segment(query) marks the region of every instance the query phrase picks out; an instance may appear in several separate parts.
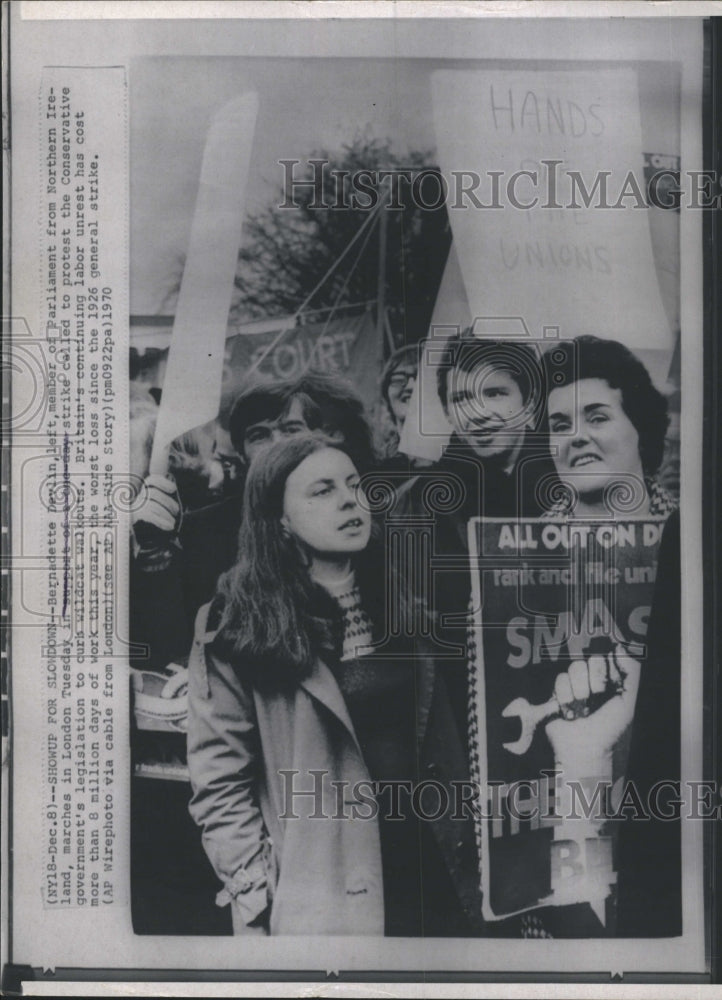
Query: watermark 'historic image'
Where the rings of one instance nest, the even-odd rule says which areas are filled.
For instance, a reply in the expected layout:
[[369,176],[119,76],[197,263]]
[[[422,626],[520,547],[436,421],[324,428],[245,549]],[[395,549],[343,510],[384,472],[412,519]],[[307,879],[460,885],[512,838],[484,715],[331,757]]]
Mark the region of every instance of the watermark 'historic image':
[[[136,59],[131,74],[131,185],[130,421],[131,903],[135,934],[375,935],[409,938],[672,938],[682,934],[681,820],[719,815],[717,791],[683,782],[680,767],[680,326],[678,252],[680,206],[707,207],[718,199],[714,177],[679,173],[679,73],[672,62],[569,67],[432,60],[285,60],[276,74],[262,60]],[[416,113],[400,117],[382,93],[405,94]],[[159,103],[179,88],[195,97],[182,111]]]

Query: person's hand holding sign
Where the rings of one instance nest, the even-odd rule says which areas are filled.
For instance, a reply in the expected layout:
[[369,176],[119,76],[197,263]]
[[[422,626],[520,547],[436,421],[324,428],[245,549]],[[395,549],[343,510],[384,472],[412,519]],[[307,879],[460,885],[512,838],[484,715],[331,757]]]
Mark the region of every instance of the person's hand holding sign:
[[[617,646],[612,653],[572,662],[568,670],[556,677],[554,693],[562,715],[548,723],[545,730],[554,751],[556,766],[565,773],[588,777],[603,777],[611,774],[611,758],[614,747],[633,719],[641,668],[639,661],[631,657],[622,646]],[[593,708],[599,696],[610,695],[598,708]]]
[[145,479],[132,511],[133,532],[138,549],[138,554],[145,554],[167,549],[175,543],[179,532],[182,515],[182,509],[175,482],[169,477],[150,473]]
[[[553,831],[553,897],[558,905],[588,902],[602,925],[606,919],[606,900],[615,879],[611,836],[605,832],[608,801],[604,794],[598,799],[597,794],[603,787],[612,788],[612,752],[633,718],[640,676],[640,662],[629,655],[623,646],[618,645],[613,652],[572,662],[568,670],[556,676],[554,693],[561,714],[546,725],[545,731],[554,751],[556,777],[555,802],[560,821]],[[578,790],[581,785],[587,803],[592,804],[590,810],[581,807]]]

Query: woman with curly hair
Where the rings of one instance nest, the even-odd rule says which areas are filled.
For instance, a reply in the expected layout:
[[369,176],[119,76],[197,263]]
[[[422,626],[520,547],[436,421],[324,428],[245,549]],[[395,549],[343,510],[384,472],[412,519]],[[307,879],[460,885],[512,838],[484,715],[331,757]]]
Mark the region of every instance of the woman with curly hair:
[[551,514],[572,513],[576,516],[666,516],[677,508],[676,501],[655,478],[662,461],[669,420],[665,396],[656,389],[644,364],[622,343],[590,336],[580,336],[573,340],[553,347],[544,356],[550,446],[558,476],[570,493],[552,508]]
[[[567,803],[572,782],[623,783],[640,791],[679,780],[679,546],[677,502],[657,481],[669,421],[665,396],[656,389],[644,364],[623,344],[587,335],[551,348],[544,357],[550,448],[566,497],[555,504],[546,516],[608,520],[671,518],[660,547],[660,573],[653,597],[645,657],[621,642],[616,631],[590,639],[586,653],[555,676],[554,695],[560,712],[544,727],[553,752],[562,803]],[[650,823],[630,822],[623,813],[616,827],[567,815],[554,837],[612,845],[614,864],[613,908],[597,900],[596,909],[582,904],[545,908],[522,919],[523,932],[529,936],[650,936],[679,934],[679,813],[673,808]]]

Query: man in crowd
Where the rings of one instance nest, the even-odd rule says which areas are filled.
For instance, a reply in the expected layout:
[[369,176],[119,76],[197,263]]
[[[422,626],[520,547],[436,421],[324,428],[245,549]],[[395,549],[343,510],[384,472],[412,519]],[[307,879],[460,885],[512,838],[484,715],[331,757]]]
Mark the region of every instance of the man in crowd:
[[[467,525],[469,518],[479,516],[515,518],[539,516],[550,504],[545,498],[557,480],[545,436],[533,435],[543,408],[544,396],[541,366],[532,347],[522,342],[475,338],[469,329],[448,340],[437,369],[438,395],[453,432],[441,459],[401,489],[402,510],[434,516],[437,550],[449,554],[467,554]],[[451,491],[436,509],[440,485]]]
[[554,469],[545,443],[534,442],[532,431],[536,427],[543,402],[542,372],[533,348],[523,342],[476,339],[466,332],[448,341],[437,372],[438,394],[453,431],[444,454],[432,471],[437,477],[447,474],[459,477],[464,486],[464,498],[455,520],[481,515],[499,517],[537,517],[545,508],[539,490],[555,481]]
[[544,402],[542,371],[533,348],[522,342],[475,338],[469,328],[448,341],[438,364],[437,383],[439,398],[454,432],[440,460],[399,489],[399,513],[404,517],[432,519],[432,559],[437,565],[426,578],[427,600],[434,609],[436,638],[456,646],[460,653],[448,663],[448,683],[459,726],[465,726],[467,709],[466,651],[471,589],[467,527],[470,518],[480,516],[512,518],[539,516],[548,505],[543,498],[557,480],[545,438],[534,434]]
[[420,344],[414,343],[400,348],[391,355],[382,373],[380,390],[381,398],[387,417],[385,423],[390,425],[390,430],[386,429],[384,435],[385,439],[381,448],[384,458],[377,465],[377,471],[385,473],[399,473],[410,475],[416,470],[426,467],[431,464],[428,460],[406,455],[398,450],[401,436],[418,377]]
[[418,374],[419,354],[419,344],[411,344],[396,350],[388,360],[381,376],[380,392],[390,426],[390,431],[384,448],[385,456],[379,468],[385,471],[407,470],[409,466],[409,459],[398,451],[399,440],[403,427]]

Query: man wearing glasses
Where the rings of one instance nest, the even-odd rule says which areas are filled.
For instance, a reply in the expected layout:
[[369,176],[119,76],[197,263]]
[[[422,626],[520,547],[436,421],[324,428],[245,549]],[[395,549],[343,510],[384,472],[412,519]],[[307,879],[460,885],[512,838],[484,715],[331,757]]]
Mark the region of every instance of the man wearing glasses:
[[428,461],[404,454],[398,451],[399,441],[408,413],[410,403],[418,377],[420,344],[416,343],[400,348],[391,355],[383,371],[381,381],[381,395],[391,427],[383,450],[384,457],[377,467],[378,472],[397,472],[409,474],[430,464]]

